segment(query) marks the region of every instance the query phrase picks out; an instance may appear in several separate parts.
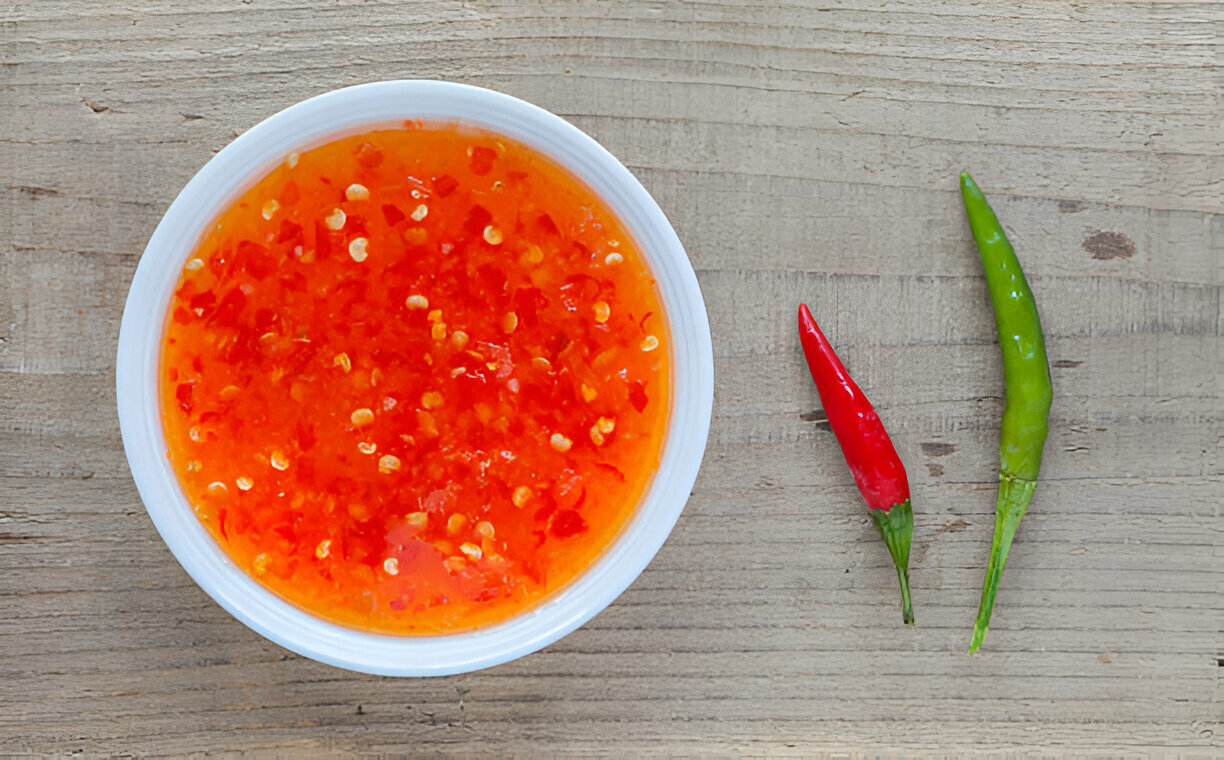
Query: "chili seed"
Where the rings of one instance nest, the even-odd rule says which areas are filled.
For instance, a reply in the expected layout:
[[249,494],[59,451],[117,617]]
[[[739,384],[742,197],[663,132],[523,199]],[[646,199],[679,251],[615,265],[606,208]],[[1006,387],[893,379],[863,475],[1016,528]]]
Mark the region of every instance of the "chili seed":
[[272,452],[269,458],[270,465],[277,470],[284,471],[288,469],[290,465],[289,459],[285,455],[284,453],[278,450]]
[[415,208],[410,215],[413,221],[419,222],[425,219],[428,214],[428,209],[427,205],[422,203]]
[[362,441],[357,444],[357,447],[360,452],[366,455],[371,455],[375,453],[377,449],[377,445],[375,443],[367,441]]
[[422,433],[428,437],[437,437],[439,433],[437,426],[437,422],[430,412],[421,410],[417,412],[417,419]]
[[462,351],[469,341],[469,336],[465,331],[457,330],[451,334],[451,340],[454,346]]
[[252,479],[244,476],[237,477],[235,482],[238,488],[243,491],[248,491],[253,487],[254,483]]
[[330,539],[323,539],[316,547],[315,554],[318,559],[324,559],[329,556],[331,543],[332,543]]
[[605,301],[599,301],[594,304],[593,308],[594,318],[596,322],[602,324],[607,322],[610,316],[610,307]]
[[405,519],[407,524],[418,529],[422,529],[426,527],[428,523],[428,514],[422,511],[417,511],[408,514]]
[[384,571],[389,575],[394,576],[398,574],[399,570],[399,564],[397,559],[393,557],[389,557],[384,560],[383,567]]
[[352,201],[357,201],[368,200],[370,196],[369,189],[360,184],[354,183],[349,186],[345,192],[346,199]]
[[609,266],[613,266],[621,264],[624,260],[622,254],[615,252],[607,254],[604,260],[605,264]]
[[484,539],[492,539],[495,534],[495,529],[491,522],[487,521],[479,521],[474,528],[474,534],[478,537]]
[[356,237],[349,244],[348,250],[350,255],[353,260],[359,263],[365,260],[368,255],[367,247],[368,243],[367,239],[363,237]]
[[350,416],[351,422],[356,426],[364,426],[374,422],[374,413],[368,408],[360,408],[353,411]]
[[480,547],[472,543],[463,543],[459,548],[462,553],[468,556],[471,560],[476,561],[480,560],[482,556],[482,551]]
[[399,458],[390,454],[386,454],[381,457],[378,464],[379,473],[388,474],[401,470],[401,462]]
[[425,296],[416,294],[407,297],[405,303],[408,308],[414,310],[422,310],[428,308],[429,302]]
[[511,334],[516,330],[519,323],[519,319],[517,313],[513,312],[509,312],[503,317],[502,324],[503,331],[507,334]]
[[530,488],[526,486],[519,486],[514,491],[512,495],[512,501],[517,508],[521,508],[532,498],[532,492]]
[[642,341],[640,346],[642,351],[647,352],[651,351],[657,348],[659,344],[658,338],[653,335],[647,335],[645,339]]
[[261,214],[265,220],[270,220],[276,213],[279,209],[279,203],[274,199],[269,199],[263,206],[261,210]]
[[421,401],[422,407],[429,410],[435,409],[441,407],[444,402],[444,397],[440,392],[434,391],[428,391],[422,394]]
[[347,353],[341,352],[336,355],[333,360],[333,366],[340,367],[346,374],[350,372],[352,368],[351,361]]
[[436,341],[440,341],[445,339],[447,334],[447,325],[443,322],[435,322],[431,327],[431,336]]
[[503,235],[501,231],[497,226],[489,225],[483,229],[483,238],[489,245],[500,245],[503,241]]
[[492,556],[495,554],[497,546],[495,541],[489,537],[481,540],[480,546],[483,556],[487,558]]
[[567,452],[572,446],[572,441],[561,433],[553,433],[550,439],[550,444],[553,449],[562,453]]
[[333,212],[324,219],[325,224],[330,230],[337,231],[344,227],[346,222],[346,214],[342,209],[336,208]]
[[463,514],[456,513],[451,515],[448,519],[446,528],[449,535],[456,535],[462,531],[467,522],[467,518]]

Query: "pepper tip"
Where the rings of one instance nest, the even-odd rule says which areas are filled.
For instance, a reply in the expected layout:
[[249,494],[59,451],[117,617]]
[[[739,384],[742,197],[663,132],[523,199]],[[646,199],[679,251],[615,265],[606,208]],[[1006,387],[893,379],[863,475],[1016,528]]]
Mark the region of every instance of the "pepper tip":
[[968,171],[966,169],[960,173],[960,186],[962,194],[967,202],[971,198],[984,201],[984,194]]
[[805,303],[801,303],[798,308],[798,321],[801,333],[805,329],[818,331],[819,329],[814,317],[809,308]]

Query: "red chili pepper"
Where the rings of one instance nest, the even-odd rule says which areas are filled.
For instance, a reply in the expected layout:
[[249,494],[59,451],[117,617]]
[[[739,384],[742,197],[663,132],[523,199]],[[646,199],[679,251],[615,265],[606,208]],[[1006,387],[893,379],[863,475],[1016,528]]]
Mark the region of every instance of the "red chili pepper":
[[800,305],[798,314],[800,336],[806,358],[832,431],[840,444],[846,461],[869,508],[869,512],[892,556],[901,587],[904,623],[913,624],[913,617],[908,578],[908,564],[913,528],[913,518],[907,474],[883,425],[869,401],[845,369],[806,305]]

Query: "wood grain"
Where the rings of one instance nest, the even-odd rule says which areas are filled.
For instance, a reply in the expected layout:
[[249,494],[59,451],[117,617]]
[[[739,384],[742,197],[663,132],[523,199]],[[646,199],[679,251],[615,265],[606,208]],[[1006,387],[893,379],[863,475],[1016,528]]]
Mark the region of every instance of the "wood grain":
[[[966,753],[1224,757],[1224,315],[1221,311],[1224,223],[1224,6],[1217,2],[705,1],[308,2],[300,0],[194,3],[61,1],[0,6],[0,754],[325,756],[334,753],[551,756],[944,756]],[[259,119],[308,96],[357,82],[414,76],[477,83],[525,98],[572,119],[630,165],[673,220],[698,272],[709,306],[717,363],[716,411],[705,466],[683,518],[655,562],[624,596],[588,625],[539,654],[476,675],[413,681],[357,676],[290,655],[233,621],[189,580],[157,536],[130,481],[113,410],[114,349],[125,292],[145,242],[176,192],[210,156]],[[1001,376],[987,295],[956,194],[955,173],[967,166],[995,200],[1030,275],[1048,332],[1056,395],[1042,484],[1016,541],[985,651],[965,656],[991,532]],[[860,506],[798,355],[792,309],[806,299],[890,426],[913,480],[917,518],[913,570],[918,627],[901,628],[888,559]]]

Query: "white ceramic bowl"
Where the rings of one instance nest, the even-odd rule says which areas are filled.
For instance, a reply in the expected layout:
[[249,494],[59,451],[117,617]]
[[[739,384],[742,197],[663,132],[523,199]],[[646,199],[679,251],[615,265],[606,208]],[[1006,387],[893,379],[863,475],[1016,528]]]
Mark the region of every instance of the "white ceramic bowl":
[[[707,316],[695,274],[672,227],[650,195],[622,164],[587,135],[553,114],[512,97],[476,87],[435,81],[389,81],[350,87],[300,102],[251,128],[209,161],[182,190],[151,237],[134,277],[123,316],[117,355],[117,400],[122,437],[133,476],[151,518],[171,551],[194,580],[227,611],[260,634],[302,655],[340,667],[369,673],[402,676],[445,675],[496,665],[538,650],[578,627],[607,606],[631,584],[658,551],[681,513],[697,474],[707,440],[713,397],[713,359]],[[575,580],[533,608],[503,623],[469,632],[425,637],[363,633],[316,618],[266,590],[234,564],[193,514],[169,465],[160,417],[157,368],[165,314],[183,264],[208,223],[232,201],[292,151],[407,119],[458,121],[509,136],[545,153],[579,178],[609,205],[637,244],[655,276],[667,316],[672,364],[670,420],[659,469],[630,523],[604,554]]]

